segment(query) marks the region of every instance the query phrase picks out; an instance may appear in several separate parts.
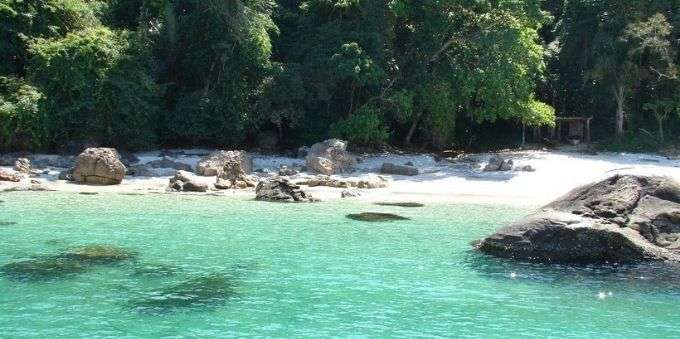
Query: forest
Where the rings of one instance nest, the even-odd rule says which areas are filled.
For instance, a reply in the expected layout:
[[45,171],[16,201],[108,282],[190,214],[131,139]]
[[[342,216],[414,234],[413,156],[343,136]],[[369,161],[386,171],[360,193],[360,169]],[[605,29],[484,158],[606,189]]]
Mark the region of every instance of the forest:
[[331,137],[347,139],[352,146],[378,150],[385,145],[416,149],[451,149],[474,150],[518,146],[523,129],[554,125],[556,116],[593,117],[593,138],[614,148],[654,150],[675,143],[680,132],[680,90],[678,73],[680,30],[680,0],[197,0],[0,0],[0,151],[61,151],[71,141],[85,141],[130,150],[164,147],[214,146],[285,150]]

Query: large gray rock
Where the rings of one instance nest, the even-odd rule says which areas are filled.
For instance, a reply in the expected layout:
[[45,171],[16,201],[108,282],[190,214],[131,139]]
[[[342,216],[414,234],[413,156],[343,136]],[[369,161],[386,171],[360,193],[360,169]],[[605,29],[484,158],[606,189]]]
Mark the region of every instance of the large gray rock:
[[348,172],[352,171],[357,164],[356,157],[347,151],[347,142],[337,139],[330,139],[328,140],[314,144],[310,149],[306,157],[306,161],[307,167],[318,173],[329,175]]
[[382,166],[379,173],[386,174],[399,175],[410,176],[414,176],[419,174],[419,170],[415,167],[411,165],[401,165],[385,162]]
[[274,177],[266,180],[260,181],[256,188],[256,199],[259,200],[285,202],[311,202],[316,201],[311,195],[300,189],[301,188],[287,179],[282,177]]
[[661,260],[680,261],[680,186],[669,178],[626,175],[618,175],[597,183],[578,188],[536,212],[482,240],[477,246],[481,251],[501,257],[544,262],[628,262]]
[[100,185],[115,185],[121,183],[126,172],[126,168],[121,161],[118,152],[112,148],[88,148],[76,158],[73,174],[75,181],[80,183]]
[[206,192],[208,189],[208,184],[197,180],[192,173],[182,170],[178,170],[174,176],[169,179],[169,183],[168,190],[178,192]]
[[486,166],[482,169],[486,172],[504,171],[508,171],[512,170],[514,166],[514,162],[510,159],[505,159],[498,155],[493,155],[490,159]]
[[196,167],[196,173],[203,176],[217,176],[223,169],[226,164],[232,162],[239,163],[244,173],[248,174],[252,172],[252,160],[248,154],[244,151],[217,151],[200,160]]

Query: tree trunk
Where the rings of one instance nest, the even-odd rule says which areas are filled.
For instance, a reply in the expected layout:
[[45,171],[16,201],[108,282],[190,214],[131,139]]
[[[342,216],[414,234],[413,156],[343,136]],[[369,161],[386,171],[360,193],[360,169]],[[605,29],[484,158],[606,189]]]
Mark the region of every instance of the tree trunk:
[[624,86],[618,84],[614,90],[614,93],[617,105],[616,118],[616,135],[621,137],[624,133],[624,126],[625,114],[624,110],[625,98],[625,91]]
[[405,145],[411,145],[412,138],[414,134],[418,123],[422,115],[422,113],[418,113],[418,114],[414,119],[412,123],[408,133],[405,140]]
[[663,123],[663,119],[657,117],[658,127],[658,135],[661,142],[664,142],[665,136],[664,137]]

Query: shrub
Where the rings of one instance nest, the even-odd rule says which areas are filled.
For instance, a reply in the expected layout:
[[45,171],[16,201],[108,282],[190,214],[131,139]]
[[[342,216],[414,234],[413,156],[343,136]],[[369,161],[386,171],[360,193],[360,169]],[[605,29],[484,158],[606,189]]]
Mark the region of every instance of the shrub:
[[362,146],[374,146],[385,142],[389,137],[389,131],[383,124],[377,108],[368,105],[364,105],[347,118],[335,123],[331,128],[331,135],[348,140],[350,143]]
[[6,77],[0,77],[0,150],[39,148],[43,142],[44,132],[42,128],[43,125],[39,113],[39,105],[42,95],[36,88],[18,79]]

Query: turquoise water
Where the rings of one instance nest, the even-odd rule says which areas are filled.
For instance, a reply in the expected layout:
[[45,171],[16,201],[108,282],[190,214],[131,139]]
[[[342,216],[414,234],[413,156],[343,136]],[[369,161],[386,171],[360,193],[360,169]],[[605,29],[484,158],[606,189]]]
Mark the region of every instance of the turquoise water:
[[[680,271],[668,266],[586,267],[528,265],[487,257],[471,250],[469,243],[529,211],[503,207],[434,204],[421,208],[382,207],[355,202],[308,204],[278,204],[209,196],[157,195],[135,196],[112,194],[22,193],[0,193],[0,265],[54,257],[82,245],[115,245],[137,252],[136,260],[88,265],[81,271],[61,276],[19,279],[6,273],[0,276],[0,337],[223,337],[227,336],[270,337],[516,337],[680,337]],[[207,277],[229,282],[202,302],[161,303],[151,308],[139,307],[169,296],[160,292]],[[412,220],[374,223],[349,220],[344,215],[368,211],[396,213]]]

